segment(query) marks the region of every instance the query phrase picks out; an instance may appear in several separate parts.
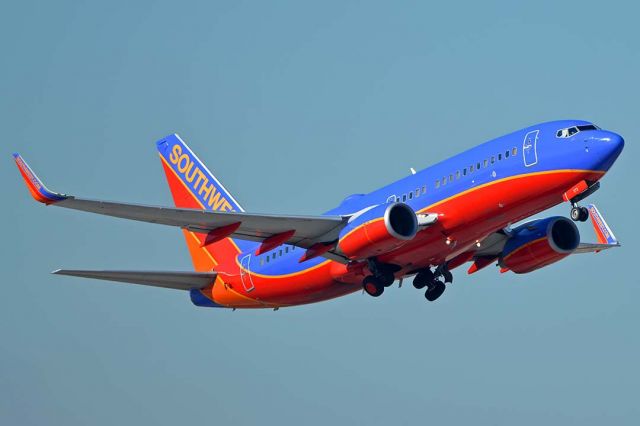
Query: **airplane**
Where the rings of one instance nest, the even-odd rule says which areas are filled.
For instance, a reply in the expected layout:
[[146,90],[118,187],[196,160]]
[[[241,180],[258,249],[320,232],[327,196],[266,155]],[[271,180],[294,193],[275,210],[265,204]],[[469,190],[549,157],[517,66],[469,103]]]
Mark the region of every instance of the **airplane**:
[[[577,253],[597,252],[621,245],[594,204],[583,207],[579,203],[600,188],[600,181],[624,149],[623,137],[583,120],[562,120],[534,125],[492,140],[417,172],[372,192],[347,196],[338,206],[321,215],[281,215],[248,213],[176,133],[161,139],[155,144],[176,207],[161,207],[86,199],[49,191],[19,154],[13,156],[32,197],[43,204],[122,218],[177,227],[182,229],[195,270],[190,272],[57,269],[54,274],[116,281],[188,291],[195,306],[226,308],[280,308],[323,301],[359,291],[378,297],[397,280],[413,277],[413,287],[424,290],[427,301],[436,301],[453,281],[452,270],[470,262],[469,275],[495,263],[502,272],[529,273]],[[570,203],[570,219],[560,216],[532,220],[514,228],[514,224],[564,202]],[[598,243],[582,243],[576,223],[591,217]]]

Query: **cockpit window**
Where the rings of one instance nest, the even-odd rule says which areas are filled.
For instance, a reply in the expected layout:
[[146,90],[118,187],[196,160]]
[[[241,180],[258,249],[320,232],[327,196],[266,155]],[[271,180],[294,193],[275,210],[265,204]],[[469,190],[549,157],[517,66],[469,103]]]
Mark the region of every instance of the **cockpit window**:
[[577,126],[578,130],[581,131],[585,131],[598,130],[598,128],[594,125],[580,125],[582,126]]
[[558,130],[555,137],[562,138],[567,138],[572,136],[582,131],[588,131],[599,130],[599,127],[592,124],[584,125],[575,126]]

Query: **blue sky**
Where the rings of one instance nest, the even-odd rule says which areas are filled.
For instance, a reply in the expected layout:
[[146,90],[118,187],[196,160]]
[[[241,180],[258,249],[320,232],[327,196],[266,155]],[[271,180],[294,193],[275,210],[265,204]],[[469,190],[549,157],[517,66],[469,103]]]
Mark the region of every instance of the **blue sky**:
[[[639,237],[634,213],[639,210],[633,162],[637,157],[640,50],[636,19],[639,12],[634,2],[345,2],[23,2],[5,5],[0,29],[3,59],[0,69],[0,105],[6,154],[0,176],[5,183],[3,293],[0,302],[0,422],[4,424],[167,424],[204,422],[220,424],[410,424],[427,421],[449,424],[634,423],[640,415],[637,397],[639,342],[637,330],[639,285],[635,264]],[[578,255],[529,275],[500,274],[491,267],[471,277],[458,269],[455,282],[439,302],[430,304],[410,286],[390,289],[379,300],[357,294],[321,304],[273,311],[233,311],[193,308],[185,293],[53,276],[48,273],[56,267],[187,270],[191,264],[179,230],[48,208],[31,202],[9,154],[19,150],[52,189],[93,198],[166,205],[172,204],[153,141],[177,131],[249,212],[316,214],[332,207],[348,194],[368,191],[487,140],[537,122],[564,118],[586,119],[625,136],[627,148],[593,197],[625,247],[596,255]],[[569,214],[567,205],[548,213]],[[585,239],[593,238],[591,229],[583,224]]]

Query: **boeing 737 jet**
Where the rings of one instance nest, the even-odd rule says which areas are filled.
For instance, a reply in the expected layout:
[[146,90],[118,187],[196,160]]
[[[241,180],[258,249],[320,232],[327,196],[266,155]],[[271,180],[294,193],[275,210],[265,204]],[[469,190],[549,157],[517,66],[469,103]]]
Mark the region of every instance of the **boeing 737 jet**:
[[[576,253],[597,252],[620,245],[595,205],[580,206],[580,202],[599,188],[601,180],[623,150],[623,137],[585,121],[569,120],[539,124],[494,139],[367,194],[349,195],[336,207],[318,216],[282,215],[248,213],[176,133],[156,142],[158,154],[176,207],[160,207],[86,199],[49,191],[19,154],[13,156],[33,198],[47,205],[181,228],[196,271],[190,272],[99,270],[57,270],[52,273],[177,289],[189,292],[194,305],[223,308],[277,308],[323,301],[363,290],[377,298],[395,281],[413,277],[414,288],[425,289],[426,300],[437,300],[453,280],[452,270],[470,262],[469,274],[496,263],[502,272],[529,273]],[[570,219],[558,216],[538,219],[513,227],[517,223],[565,201],[570,205]],[[585,221],[591,217],[598,243],[583,243],[575,222]]]

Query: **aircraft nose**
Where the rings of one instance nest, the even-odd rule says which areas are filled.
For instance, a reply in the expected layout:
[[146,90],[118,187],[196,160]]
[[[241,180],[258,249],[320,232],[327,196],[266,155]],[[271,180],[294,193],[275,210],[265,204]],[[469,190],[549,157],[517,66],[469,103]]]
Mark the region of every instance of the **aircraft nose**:
[[601,131],[601,135],[597,138],[603,152],[604,167],[607,171],[618,157],[624,148],[624,138],[620,135],[616,133],[608,131]]
[[620,154],[624,147],[624,138],[620,135],[616,133],[607,131],[600,140],[607,145],[610,149],[611,154],[615,156],[614,159]]

